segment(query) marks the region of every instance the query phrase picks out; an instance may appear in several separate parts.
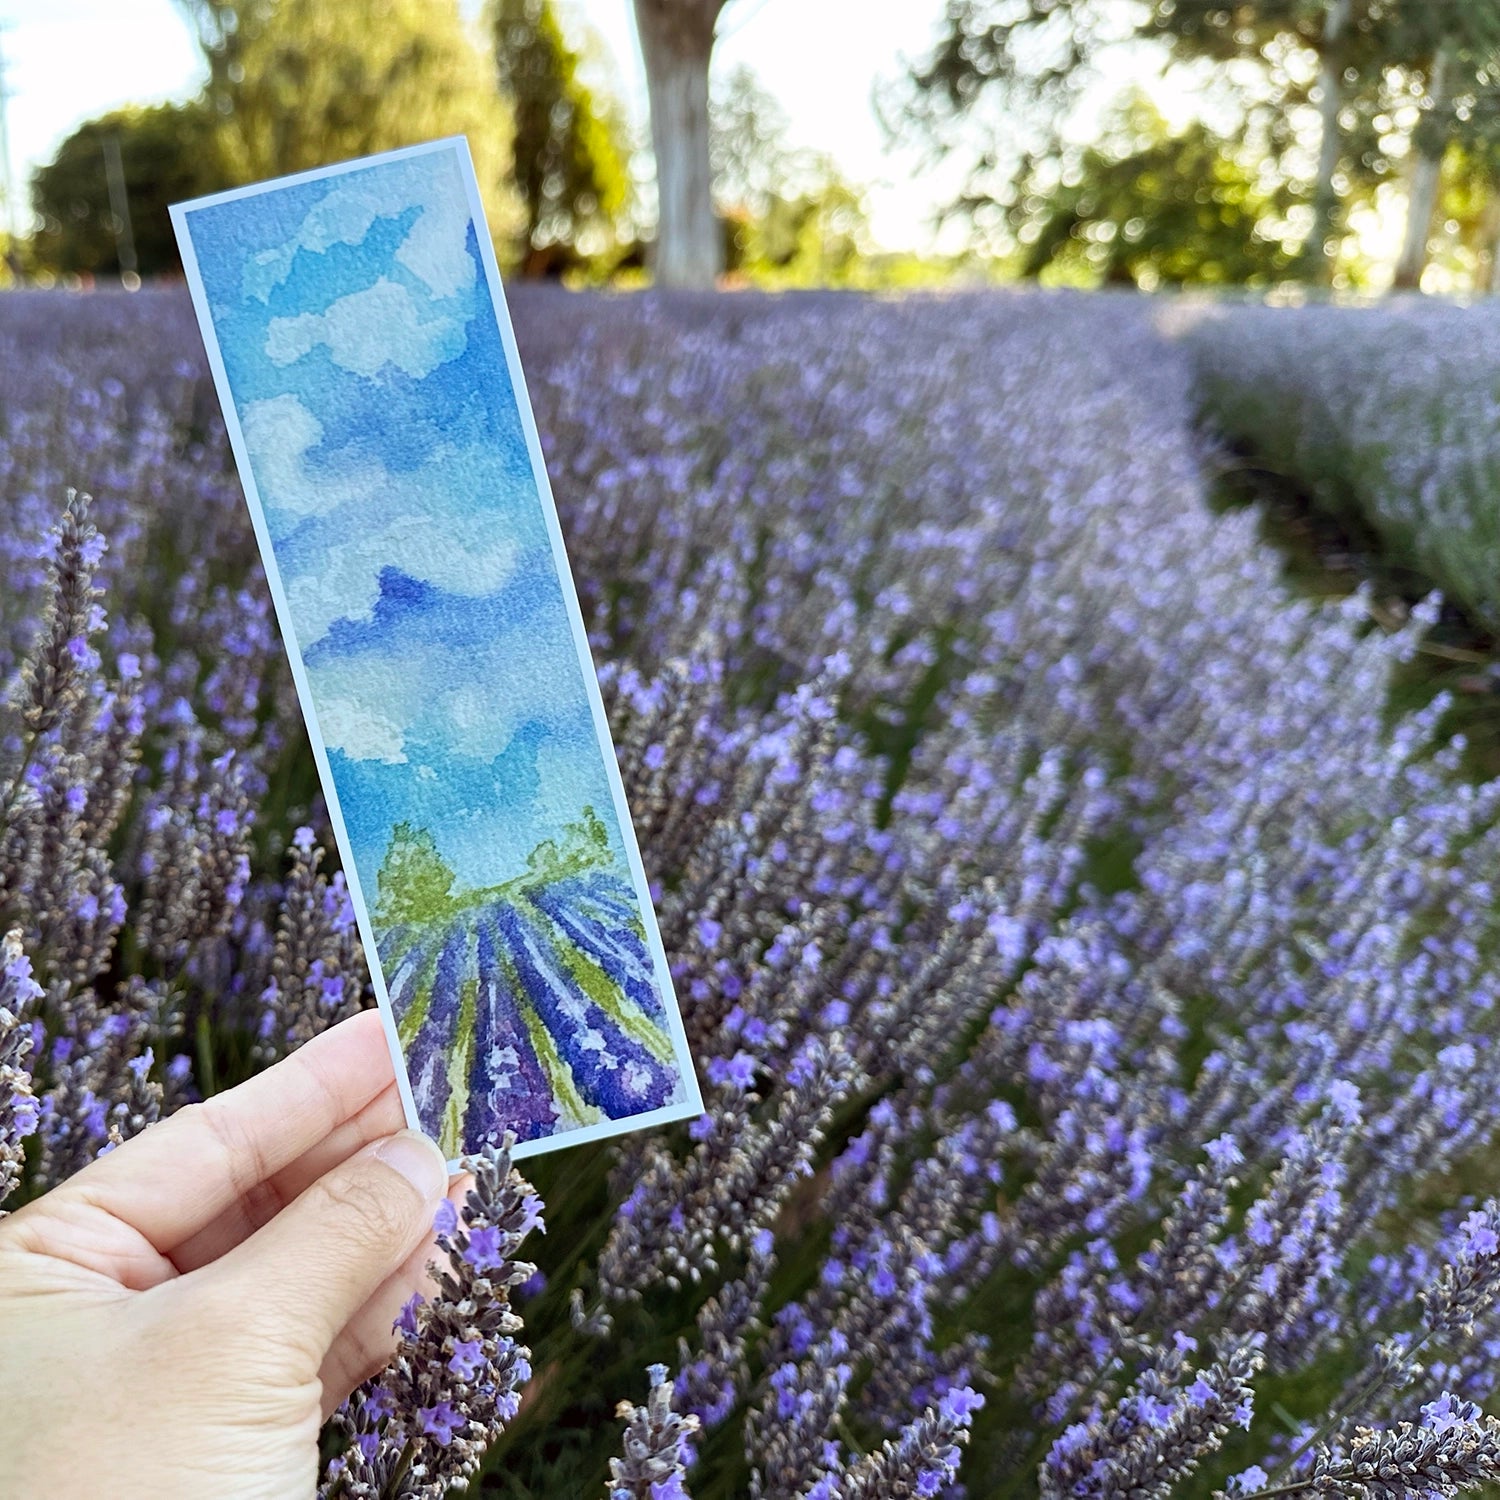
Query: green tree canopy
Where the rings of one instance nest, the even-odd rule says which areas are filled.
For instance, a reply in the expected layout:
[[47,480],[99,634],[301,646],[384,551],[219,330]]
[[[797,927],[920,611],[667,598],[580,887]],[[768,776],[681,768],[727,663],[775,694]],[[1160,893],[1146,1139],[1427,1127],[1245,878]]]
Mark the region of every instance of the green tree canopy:
[[492,0],[489,17],[500,89],[513,113],[512,175],[524,209],[519,258],[522,270],[542,274],[606,250],[613,244],[631,190],[622,116],[613,102],[598,98],[579,76],[581,56],[564,35],[552,0]]
[[449,135],[468,136],[492,232],[500,242],[513,238],[519,209],[506,172],[511,128],[507,109],[497,94],[489,61],[459,11],[457,0],[372,0],[357,6],[322,0],[176,0],[196,28],[211,69],[206,99],[216,119],[226,168],[235,182],[254,181]]
[[965,185],[946,212],[966,219],[981,236],[1004,231],[1016,187],[1045,159],[1055,154],[1066,123],[1092,79],[1095,60],[1110,49],[1136,37],[1139,16],[1093,0],[949,0],[934,45],[878,103],[891,131],[926,144],[936,159],[962,158],[967,166]]
[[382,926],[430,922],[445,916],[451,906],[455,873],[439,854],[432,833],[401,821],[393,830],[391,841],[377,877],[378,890],[377,911]]
[[181,270],[167,209],[169,204],[223,188],[230,183],[218,152],[213,119],[202,102],[116,110],[80,126],[61,144],[53,160],[35,172],[31,186],[33,210],[41,223],[31,239],[30,258],[35,268],[59,272],[119,274],[118,235],[106,171],[106,147],[111,142],[118,147],[137,270],[143,277]]
[[1347,208],[1370,197],[1405,155],[1418,249],[1435,194],[1435,161],[1448,142],[1478,139],[1486,117],[1500,109],[1500,92],[1490,87],[1500,46],[1500,0],[1145,0],[1122,6],[1107,0],[950,0],[931,53],[910,68],[889,118],[941,156],[966,155],[970,168],[965,189],[951,208],[979,228],[1015,228],[1017,195],[1047,163],[1066,157],[1069,122],[1085,97],[1109,72],[1103,61],[1156,42],[1166,64],[1182,64],[1220,99],[1233,98],[1240,122],[1232,136],[1237,157],[1256,156],[1262,175],[1274,181],[1302,243],[1295,274],[1324,278],[1336,264]]
[[1021,249],[1018,268],[1023,276],[1036,276],[1053,266],[1073,280],[1155,286],[1262,284],[1282,278],[1293,262],[1292,250],[1278,237],[1279,207],[1234,146],[1197,121],[1175,134],[1147,99],[1132,99],[1106,144],[1089,147],[1059,173],[1034,169],[1023,186],[1012,215]]

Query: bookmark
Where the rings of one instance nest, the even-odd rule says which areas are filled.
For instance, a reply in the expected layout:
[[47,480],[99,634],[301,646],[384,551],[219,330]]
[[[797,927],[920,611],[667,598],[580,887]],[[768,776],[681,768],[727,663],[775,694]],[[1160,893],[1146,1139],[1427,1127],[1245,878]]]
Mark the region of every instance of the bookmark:
[[340,850],[409,1122],[435,1137],[451,1160],[515,1132],[518,1156],[699,1114],[701,1101],[624,796],[466,142],[457,137],[195,200],[170,211]]

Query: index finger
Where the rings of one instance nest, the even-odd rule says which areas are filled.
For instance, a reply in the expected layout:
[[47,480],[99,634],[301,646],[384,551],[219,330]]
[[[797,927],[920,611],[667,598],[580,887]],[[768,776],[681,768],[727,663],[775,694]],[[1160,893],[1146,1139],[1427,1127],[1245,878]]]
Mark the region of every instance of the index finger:
[[130,1225],[165,1256],[369,1105],[393,1081],[394,1070],[381,1019],[377,1012],[363,1012],[318,1035],[285,1059],[233,1089],[183,1109],[94,1162],[53,1191],[74,1196]]

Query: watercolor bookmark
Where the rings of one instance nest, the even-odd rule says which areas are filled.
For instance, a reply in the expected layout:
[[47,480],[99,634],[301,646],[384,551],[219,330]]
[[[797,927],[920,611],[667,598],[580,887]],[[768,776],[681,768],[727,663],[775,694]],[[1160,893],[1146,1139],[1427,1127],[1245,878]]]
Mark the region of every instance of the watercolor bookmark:
[[521,1155],[694,1115],[702,1105],[633,833],[466,142],[458,137],[175,205],[173,222],[354,902],[409,1118],[455,1158],[514,1131]]

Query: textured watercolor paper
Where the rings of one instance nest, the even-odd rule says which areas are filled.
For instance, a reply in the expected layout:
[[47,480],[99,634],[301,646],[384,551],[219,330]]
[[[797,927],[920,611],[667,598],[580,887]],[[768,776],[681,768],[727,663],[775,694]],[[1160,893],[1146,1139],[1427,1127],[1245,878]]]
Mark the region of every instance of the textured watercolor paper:
[[455,1158],[513,1131],[523,1154],[696,1114],[702,1107],[625,802],[466,144],[460,137],[176,205],[172,217],[354,900],[409,1117]]

